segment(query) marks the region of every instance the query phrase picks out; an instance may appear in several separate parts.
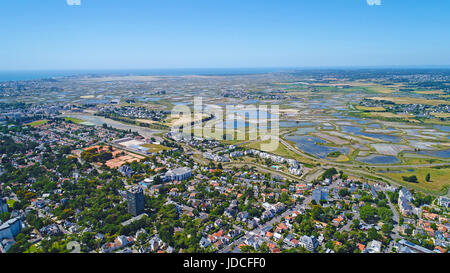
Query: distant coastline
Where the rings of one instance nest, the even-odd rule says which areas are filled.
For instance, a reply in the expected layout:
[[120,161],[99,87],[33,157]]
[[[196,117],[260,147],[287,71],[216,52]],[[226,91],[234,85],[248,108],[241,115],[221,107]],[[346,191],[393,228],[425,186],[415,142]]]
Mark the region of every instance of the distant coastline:
[[274,68],[203,68],[201,69],[145,69],[123,70],[75,70],[45,71],[0,71],[0,82],[13,81],[21,81],[45,79],[76,76],[90,75],[127,76],[131,75],[138,76],[170,76],[193,75],[234,75],[257,74],[275,72],[285,71],[288,69]]
[[344,66],[303,67],[282,67],[252,68],[211,68],[155,69],[124,69],[70,70],[42,70],[0,71],[0,82],[37,80],[46,79],[52,79],[64,77],[91,76],[177,76],[194,75],[223,76],[242,75],[261,74],[279,72],[296,72],[306,70],[310,71],[331,70],[409,70],[449,70],[450,66],[441,66],[425,65],[423,66],[366,66],[362,67]]

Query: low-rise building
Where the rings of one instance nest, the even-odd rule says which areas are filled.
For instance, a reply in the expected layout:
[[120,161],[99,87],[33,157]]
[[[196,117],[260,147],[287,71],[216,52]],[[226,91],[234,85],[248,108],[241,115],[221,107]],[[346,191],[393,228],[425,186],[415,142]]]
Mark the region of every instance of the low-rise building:
[[179,168],[167,171],[164,177],[163,176],[163,181],[181,181],[187,179],[192,176],[192,170],[188,168],[184,167],[180,168]]
[[439,202],[438,200],[439,205],[445,207],[449,208],[450,206],[450,198],[444,196],[440,196],[442,197],[439,197]]
[[382,244],[380,241],[372,240],[374,241],[369,242],[367,246],[364,250],[363,252],[366,253],[379,253],[381,252],[381,248]]
[[303,246],[305,248],[309,251],[313,252],[317,247],[318,246],[318,242],[316,238],[312,236],[307,236],[305,235],[301,237],[299,241],[299,245]]

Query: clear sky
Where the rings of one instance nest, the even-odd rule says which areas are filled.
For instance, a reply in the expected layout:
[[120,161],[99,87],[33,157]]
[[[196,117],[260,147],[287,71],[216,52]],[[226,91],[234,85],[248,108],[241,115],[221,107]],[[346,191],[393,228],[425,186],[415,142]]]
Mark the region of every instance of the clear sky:
[[[66,0],[0,0],[0,70],[81,69],[142,69],[165,68],[276,67],[344,66],[371,66],[450,65],[450,0],[381,0],[381,5],[370,5],[365,0],[81,0],[81,5],[68,5]],[[376,3],[380,0],[368,0]]]

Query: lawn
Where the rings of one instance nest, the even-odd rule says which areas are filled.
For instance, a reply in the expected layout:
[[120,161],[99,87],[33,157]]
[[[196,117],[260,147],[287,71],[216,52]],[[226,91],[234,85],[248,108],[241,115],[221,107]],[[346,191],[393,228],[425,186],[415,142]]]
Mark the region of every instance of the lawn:
[[429,164],[446,163],[446,161],[430,157],[422,156],[424,157],[401,157],[406,165],[412,165]]
[[70,121],[76,124],[79,124],[85,122],[84,120],[79,119],[71,117],[65,117],[64,120],[66,121]]
[[[407,171],[408,168],[399,170],[405,170],[405,173],[387,173],[382,175],[389,177],[402,184],[427,191],[430,191],[436,193],[445,193],[446,189],[450,186],[450,166],[446,166],[441,168],[436,167],[432,168],[414,168],[412,172]],[[418,183],[408,183],[403,180],[403,176],[411,176],[414,175],[418,178]],[[430,182],[426,182],[425,178],[428,173],[430,173],[431,178]]]
[[37,253],[38,249],[38,246],[41,244],[37,243],[32,245],[23,253]]
[[26,124],[33,127],[34,127],[48,123],[48,120],[39,120]]
[[343,154],[341,155],[339,155],[336,159],[337,162],[347,162],[351,159],[349,157]]
[[142,146],[149,149],[147,150],[152,153],[157,153],[161,151],[168,150],[172,149],[171,148],[158,144],[143,144]]
[[392,87],[388,87],[380,85],[377,85],[373,86],[368,86],[367,89],[369,92],[373,92],[387,94],[393,93],[397,91],[399,89],[395,87],[397,86]]
[[7,201],[8,208],[9,206],[11,209],[16,201],[12,199],[10,199],[8,200]]

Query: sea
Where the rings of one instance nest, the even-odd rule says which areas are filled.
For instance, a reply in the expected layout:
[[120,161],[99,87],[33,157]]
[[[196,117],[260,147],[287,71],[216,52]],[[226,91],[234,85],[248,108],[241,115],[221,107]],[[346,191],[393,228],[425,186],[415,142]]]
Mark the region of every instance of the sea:
[[65,77],[90,75],[89,76],[97,75],[120,76],[127,76],[131,75],[136,76],[170,76],[193,75],[235,75],[256,74],[260,74],[276,72],[285,72],[289,69],[277,68],[204,68],[199,69],[147,69],[125,70],[63,70],[55,71],[57,70],[35,71],[0,71],[0,82],[13,81],[22,81],[44,79],[51,79]]

